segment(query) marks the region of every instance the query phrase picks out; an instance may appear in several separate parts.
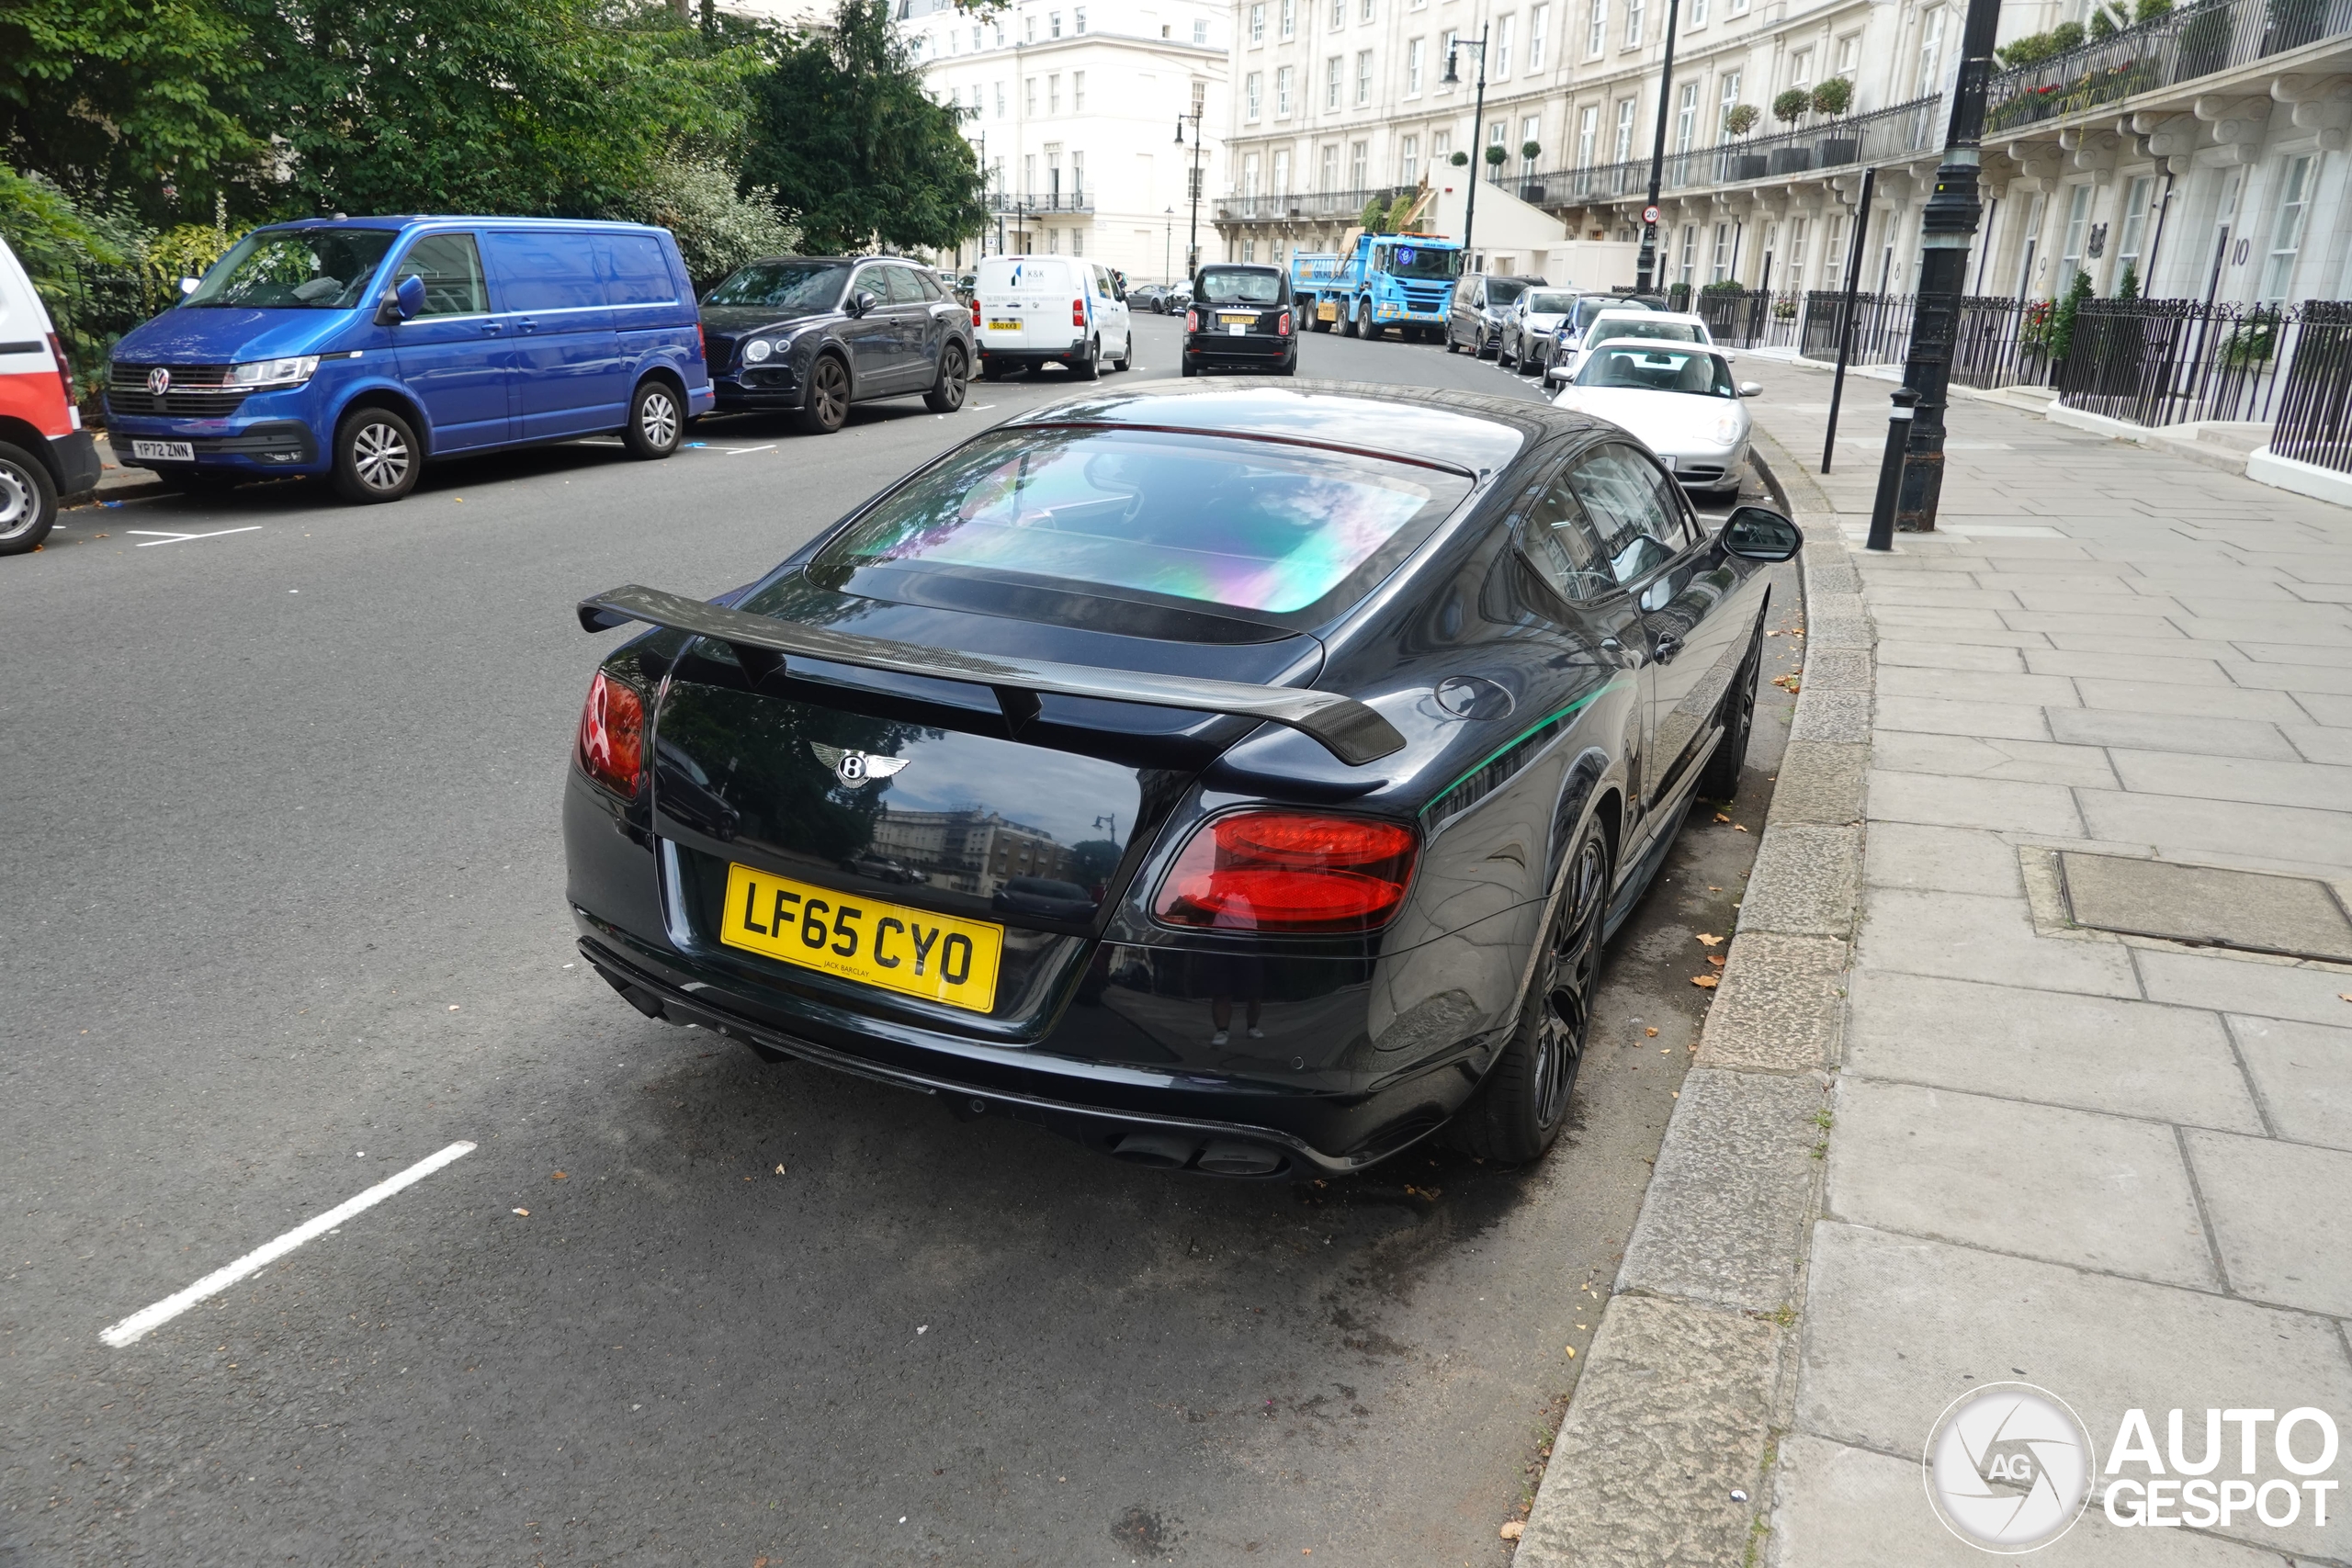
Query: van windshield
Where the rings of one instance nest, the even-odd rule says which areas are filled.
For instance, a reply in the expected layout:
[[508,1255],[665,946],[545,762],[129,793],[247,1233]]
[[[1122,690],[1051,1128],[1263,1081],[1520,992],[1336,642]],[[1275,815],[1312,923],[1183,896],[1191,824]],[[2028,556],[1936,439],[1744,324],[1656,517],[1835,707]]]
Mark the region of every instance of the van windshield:
[[355,308],[365,299],[368,284],[397,235],[392,230],[322,229],[259,231],[247,235],[208,272],[197,289],[183,301],[183,308],[251,308],[341,310]]
[[705,299],[705,304],[750,306],[786,310],[828,310],[837,302],[851,268],[848,263],[813,260],[788,260],[757,263],[740,268],[710,291]]

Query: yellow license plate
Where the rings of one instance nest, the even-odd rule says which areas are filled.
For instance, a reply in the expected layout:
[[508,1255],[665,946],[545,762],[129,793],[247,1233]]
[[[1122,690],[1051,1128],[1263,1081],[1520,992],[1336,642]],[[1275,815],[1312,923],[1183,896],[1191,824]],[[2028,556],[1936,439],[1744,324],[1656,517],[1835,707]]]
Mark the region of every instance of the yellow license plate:
[[1023,326],[1023,321],[1016,319],[999,319],[991,318],[989,321],[989,329],[994,331],[1021,331]]
[[1003,938],[1002,926],[946,917],[787,879],[731,863],[721,935],[726,944],[831,975],[984,1013],[992,1010]]
[[1238,314],[1228,313],[1220,315],[1219,320],[1223,324],[1254,324],[1257,319],[1255,313],[1244,313]]

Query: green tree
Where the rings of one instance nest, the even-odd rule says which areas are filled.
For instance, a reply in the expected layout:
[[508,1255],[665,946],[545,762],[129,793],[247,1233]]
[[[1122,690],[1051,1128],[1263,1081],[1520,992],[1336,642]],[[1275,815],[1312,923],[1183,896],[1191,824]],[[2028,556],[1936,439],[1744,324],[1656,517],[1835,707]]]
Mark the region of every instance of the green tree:
[[718,161],[666,160],[654,164],[645,184],[606,214],[656,225],[672,231],[696,289],[707,288],[741,265],[757,259],[797,251],[800,232],[778,212],[773,190],[757,186],[739,194],[733,172]]
[[2077,270],[2064,295],[2058,302],[2050,331],[2049,341],[2050,356],[2054,361],[2063,361],[2068,356],[2078,311],[2083,301],[2092,297],[2093,286],[2089,274]]
[[1792,125],[1806,112],[1812,102],[1811,96],[1805,89],[1792,87],[1776,96],[1771,104],[1772,113],[1776,118]]
[[1376,234],[1390,231],[1388,205],[1384,197],[1376,194],[1368,198],[1360,215],[1359,225],[1365,232]]
[[707,37],[662,6],[629,11],[588,0],[226,0],[248,7],[256,65],[239,94],[245,121],[279,140],[289,175],[287,194],[300,209],[362,212],[455,211],[592,216],[628,202],[662,158],[738,143],[750,108],[745,83],[764,64],[758,48],[726,33]]
[[986,220],[983,180],[976,156],[961,133],[959,111],[931,99],[909,47],[891,31],[886,0],[843,0],[830,30],[816,29],[789,40],[774,67],[756,83],[751,148],[741,175],[745,183],[774,187],[778,202],[797,216],[806,246],[815,252],[855,252],[877,243],[896,248],[947,248],[980,231]]

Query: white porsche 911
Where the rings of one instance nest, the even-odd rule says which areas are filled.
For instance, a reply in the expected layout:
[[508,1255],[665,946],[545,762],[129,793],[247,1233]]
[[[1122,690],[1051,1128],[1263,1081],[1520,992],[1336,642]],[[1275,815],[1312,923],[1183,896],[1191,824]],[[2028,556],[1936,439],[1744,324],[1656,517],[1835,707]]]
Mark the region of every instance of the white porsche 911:
[[1725,499],[1736,495],[1745,468],[1752,421],[1743,400],[1761,394],[1759,383],[1736,381],[1727,352],[1709,345],[1646,338],[1619,338],[1588,344],[1576,379],[1554,399],[1555,406],[1604,419],[1623,428],[1649,447],[1686,490],[1709,491]]

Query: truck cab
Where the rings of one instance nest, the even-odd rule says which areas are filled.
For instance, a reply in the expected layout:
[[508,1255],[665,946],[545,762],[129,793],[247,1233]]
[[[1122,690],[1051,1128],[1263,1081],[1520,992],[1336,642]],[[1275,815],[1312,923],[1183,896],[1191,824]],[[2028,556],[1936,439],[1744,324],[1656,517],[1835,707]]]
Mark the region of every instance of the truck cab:
[[1463,261],[1460,244],[1442,237],[1409,234],[1363,234],[1350,253],[1296,254],[1292,259],[1292,284],[1303,312],[1316,331],[1329,331],[1335,324],[1345,336],[1380,337],[1393,328],[1408,338],[1433,342],[1446,321],[1450,294]]

